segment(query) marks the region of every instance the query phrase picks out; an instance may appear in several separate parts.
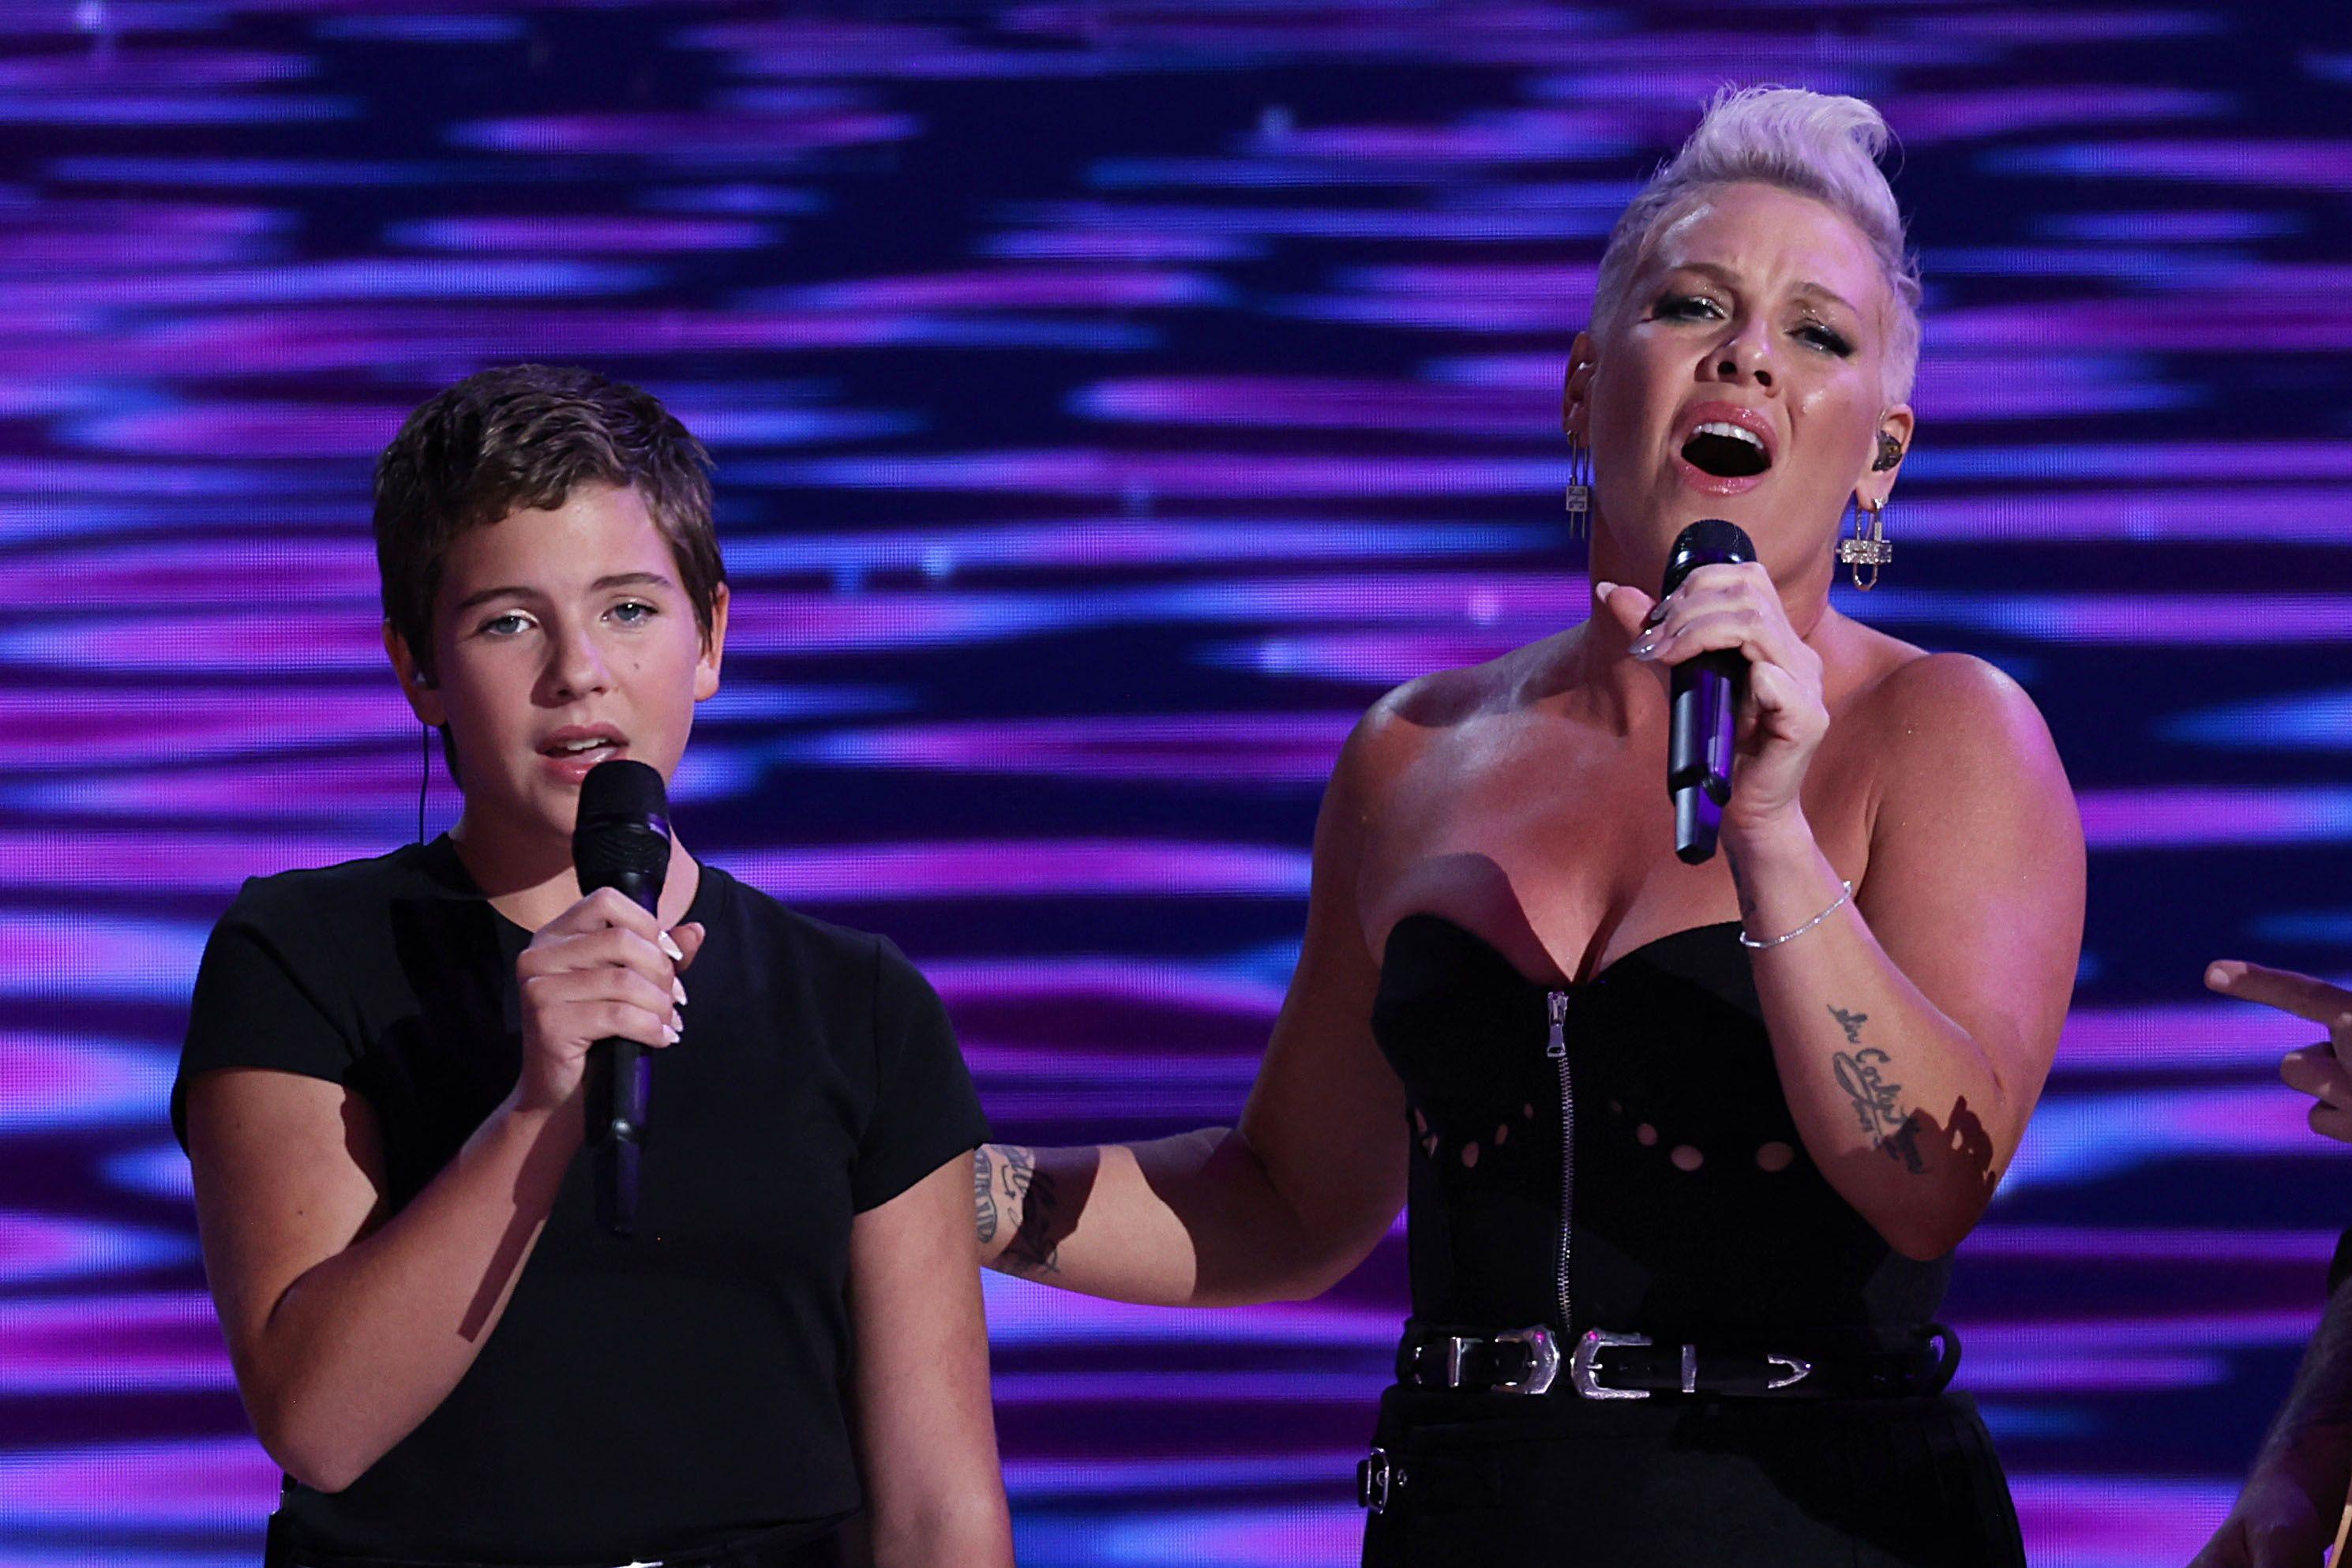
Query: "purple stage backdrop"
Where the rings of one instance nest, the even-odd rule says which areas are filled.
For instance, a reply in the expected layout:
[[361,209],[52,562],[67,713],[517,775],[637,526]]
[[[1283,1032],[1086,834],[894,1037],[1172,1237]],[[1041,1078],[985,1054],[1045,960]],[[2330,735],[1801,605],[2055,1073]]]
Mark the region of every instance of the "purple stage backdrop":
[[[656,389],[713,447],[737,605],[728,669],[676,787],[689,843],[795,904],[898,938],[944,992],[1001,1131],[1048,1142],[1162,1133],[1234,1116],[1294,961],[1318,784],[1352,717],[1391,683],[1538,637],[1584,614],[1588,585],[1560,521],[1557,389],[1607,225],[1719,82],[1776,80],[1869,95],[1893,121],[1929,287],[1918,443],[1895,510],[1887,586],[1841,605],[1904,637],[1996,660],[2042,702],[2081,792],[2093,850],[2090,927],[2076,1007],[2041,1113],[1988,1221],[1964,1248],[1951,1312],[2041,1564],[2114,1568],[2183,1561],[2221,1511],[2315,1313],[2324,1259],[2352,1211],[2352,1150],[2314,1139],[2273,1064],[2307,1029],[2201,994],[2201,962],[2229,952],[2340,971],[2352,909],[2352,35],[2271,5],[1937,0],[1633,6],[1182,0],[977,6],[30,0],[0,10],[0,1563],[205,1568],[252,1562],[276,1475],[245,1428],[202,1279],[164,1097],[202,939],[244,876],[378,852],[415,831],[418,737],[383,666],[366,515],[369,461],[409,405],[460,374],[520,358],[588,362]],[[1293,1568],[1355,1561],[1350,1481],[1404,1305],[1400,1238],[1318,1303],[1202,1314],[1127,1309],[991,1279],[997,1401],[1024,1563]],[[431,824],[456,806],[436,764]]]

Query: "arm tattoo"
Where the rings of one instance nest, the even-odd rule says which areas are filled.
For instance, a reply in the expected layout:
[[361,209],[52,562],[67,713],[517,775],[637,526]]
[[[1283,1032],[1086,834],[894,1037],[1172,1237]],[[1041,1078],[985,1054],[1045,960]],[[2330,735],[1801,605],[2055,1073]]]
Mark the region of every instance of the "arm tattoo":
[[1850,1012],[1832,1005],[1828,1009],[1854,1051],[1835,1053],[1832,1068],[1840,1087],[1852,1100],[1859,1127],[1874,1146],[1916,1175],[1926,1170],[1918,1146],[1916,1119],[1903,1110],[1899,1102],[1901,1085],[1885,1081],[1882,1069],[1891,1066],[1891,1058],[1886,1051],[1862,1044],[1862,1026],[1869,1020],[1866,1014]]
[[1054,1229],[1057,1192],[1055,1177],[1036,1168],[1033,1151],[1021,1145],[983,1145],[974,1156],[975,1227],[978,1241],[984,1246],[993,1241],[1008,1220],[1013,1229],[994,1266],[1003,1271],[1028,1278],[1058,1272],[1058,1249]]
[[998,1229],[998,1214],[993,1194],[994,1163],[989,1145],[983,1144],[975,1149],[973,1155],[973,1173],[975,1195],[975,1233],[978,1243],[984,1247],[993,1241]]
[[1021,1215],[1003,1254],[1006,1270],[1032,1278],[1059,1272],[1057,1242],[1055,1236],[1056,1184],[1053,1174],[1035,1169],[1026,1149],[1008,1148],[1003,1178],[1009,1194],[1017,1190],[1021,1200]]

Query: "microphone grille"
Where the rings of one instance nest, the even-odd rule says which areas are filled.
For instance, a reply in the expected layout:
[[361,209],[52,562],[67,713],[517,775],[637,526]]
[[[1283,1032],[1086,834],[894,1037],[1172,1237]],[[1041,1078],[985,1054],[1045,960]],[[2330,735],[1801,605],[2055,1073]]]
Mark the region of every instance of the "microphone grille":
[[601,763],[589,771],[582,784],[579,812],[583,820],[593,816],[667,817],[666,790],[660,773],[646,763],[630,759],[616,759]]
[[1727,520],[1710,518],[1692,522],[1678,534],[1671,549],[1661,595],[1671,594],[1694,569],[1707,564],[1751,563],[1758,557],[1752,541],[1743,529]]
[[583,780],[573,840],[573,859],[584,892],[613,884],[625,878],[649,881],[657,888],[669,862],[670,846],[665,786],[658,771],[640,762],[622,758],[599,764]]
[[657,887],[669,864],[670,846],[666,828],[643,819],[605,818],[593,825],[584,822],[573,839],[573,862],[583,893],[629,879],[650,880]]

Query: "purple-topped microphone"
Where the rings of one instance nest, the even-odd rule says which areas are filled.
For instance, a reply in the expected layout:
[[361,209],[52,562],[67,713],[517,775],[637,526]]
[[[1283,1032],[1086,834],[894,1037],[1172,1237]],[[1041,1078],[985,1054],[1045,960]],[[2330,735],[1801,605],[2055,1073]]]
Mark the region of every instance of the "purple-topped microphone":
[[[1702,864],[1716,853],[1723,808],[1730,797],[1738,710],[1746,678],[1746,661],[1736,648],[1706,653],[1673,667],[1671,680],[1671,721],[1667,785],[1675,814],[1676,855],[1685,864]],[[1671,550],[1659,597],[1672,594],[1693,571],[1707,564],[1751,563],[1756,559],[1753,542],[1741,528],[1723,519],[1706,519],[1692,523],[1678,535]]]

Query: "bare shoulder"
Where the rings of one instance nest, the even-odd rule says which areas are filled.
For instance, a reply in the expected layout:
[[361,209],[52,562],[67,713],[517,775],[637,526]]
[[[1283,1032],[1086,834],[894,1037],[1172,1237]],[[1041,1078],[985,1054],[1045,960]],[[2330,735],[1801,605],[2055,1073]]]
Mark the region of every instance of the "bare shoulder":
[[1856,693],[1851,719],[1874,731],[1890,757],[1916,755],[1950,762],[1972,755],[1987,760],[2007,754],[2021,762],[2055,755],[2049,731],[2036,704],[2020,683],[1989,660],[1958,652],[1927,652],[1887,639],[1903,652],[1888,658]]
[[1530,672],[1540,667],[1549,644],[1540,643],[1516,649],[1486,663],[1435,671],[1392,689],[1372,705],[1357,725],[1342,755],[1343,765],[1352,765],[1369,782],[1391,779],[1417,762],[1441,760],[1481,734],[1486,722],[1508,716],[1521,708]]
[[2074,822],[2072,792],[2050,731],[2036,703],[2018,681],[1987,659],[1958,652],[1928,652],[1872,632],[1871,660],[1842,721],[1860,748],[1881,810],[1894,805],[1897,821],[1907,819],[1906,805],[1947,809],[1965,797],[2048,818],[2053,828]]

